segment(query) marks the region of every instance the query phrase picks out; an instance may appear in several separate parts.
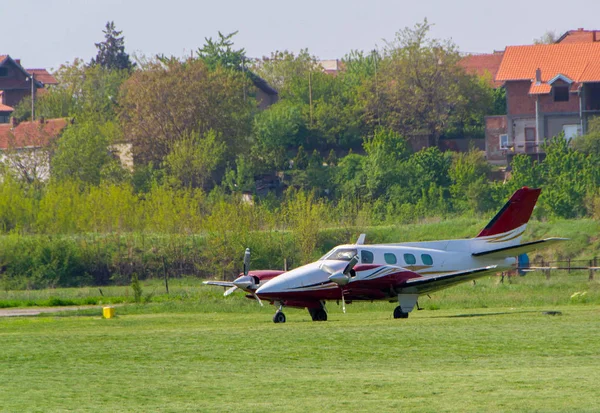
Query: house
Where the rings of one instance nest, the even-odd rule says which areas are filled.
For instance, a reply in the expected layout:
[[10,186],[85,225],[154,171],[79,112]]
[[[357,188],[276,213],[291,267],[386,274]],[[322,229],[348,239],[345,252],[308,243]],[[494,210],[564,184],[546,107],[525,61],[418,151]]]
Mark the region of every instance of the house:
[[494,81],[502,82],[506,90],[507,108],[507,115],[486,117],[486,154],[489,161],[500,163],[510,162],[515,153],[524,153],[539,158],[544,158],[542,145],[550,138],[564,132],[567,139],[586,132],[587,122],[591,116],[600,115],[600,41],[576,42],[562,42],[558,43],[523,46],[507,46]]
[[22,99],[33,94],[35,95],[39,89],[43,89],[47,85],[53,85],[58,83],[56,79],[48,73],[46,69],[24,69],[21,65],[20,59],[13,59],[7,55],[0,55],[0,123],[8,123],[10,115]]
[[262,110],[264,110],[279,100],[279,96],[277,90],[270,86],[267,81],[259,76],[252,72],[249,72],[251,81],[255,87],[255,97],[257,101],[258,107]]
[[18,123],[14,117],[9,124],[0,124],[0,162],[11,169],[28,182],[32,182],[36,180],[47,180],[49,176],[50,154],[48,150],[49,144],[55,140],[69,123],[67,119],[56,119],[46,120],[42,118],[38,121]]
[[568,31],[561,36],[555,43],[561,43],[565,44],[570,43],[579,43],[600,42],[600,30],[585,30],[582,28],[578,28],[580,29]]
[[492,88],[497,88],[502,86],[502,82],[496,81],[495,78],[503,58],[504,51],[495,51],[490,54],[467,54],[461,58],[458,64],[465,69],[466,72],[470,74],[488,78]]

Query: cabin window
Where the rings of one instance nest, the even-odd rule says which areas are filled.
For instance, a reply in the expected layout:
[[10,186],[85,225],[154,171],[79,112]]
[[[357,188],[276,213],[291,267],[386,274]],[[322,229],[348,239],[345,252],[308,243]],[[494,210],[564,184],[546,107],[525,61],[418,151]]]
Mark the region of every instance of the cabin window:
[[428,254],[422,254],[421,257],[422,261],[424,265],[433,265],[433,261],[432,257]]
[[384,256],[385,262],[388,264],[395,264],[397,263],[397,259],[395,254],[391,253],[385,253]]
[[364,249],[361,253],[361,263],[368,264],[369,264],[373,263],[374,259],[374,256],[372,252],[365,250]]
[[554,97],[554,101],[559,102],[565,102],[569,100],[569,87],[567,86],[555,86],[553,89]]
[[409,265],[413,265],[416,263],[416,259],[414,255],[412,254],[404,254],[404,259],[405,263]]
[[0,67],[0,77],[7,77],[8,75],[8,68],[6,67]]

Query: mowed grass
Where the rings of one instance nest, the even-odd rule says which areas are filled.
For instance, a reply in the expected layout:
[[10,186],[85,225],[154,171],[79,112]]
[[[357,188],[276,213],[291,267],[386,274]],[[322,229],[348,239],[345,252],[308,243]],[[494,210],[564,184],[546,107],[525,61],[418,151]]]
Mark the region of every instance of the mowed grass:
[[[261,307],[237,293],[222,299],[220,289],[180,285],[170,299],[147,304],[118,306],[116,319],[103,320],[98,309],[37,317],[0,319],[0,411],[284,411],[301,412],[309,411],[514,412],[600,412],[597,401],[600,378],[600,309],[598,281],[587,282],[587,274],[565,274],[547,279],[533,274],[500,284],[495,276],[445,290],[419,300],[425,311],[414,311],[407,320],[392,319],[393,303],[352,303],[345,315],[335,303],[329,303],[329,322],[313,323],[305,310],[286,309],[287,324],[273,324],[271,320],[273,306]],[[545,315],[543,311],[560,311],[562,315]]]

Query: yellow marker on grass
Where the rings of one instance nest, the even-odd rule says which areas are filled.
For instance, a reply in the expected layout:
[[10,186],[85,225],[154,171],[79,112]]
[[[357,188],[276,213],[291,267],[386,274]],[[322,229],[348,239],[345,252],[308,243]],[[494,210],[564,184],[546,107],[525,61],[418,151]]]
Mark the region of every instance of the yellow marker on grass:
[[105,319],[109,319],[114,317],[115,315],[115,311],[114,307],[103,307],[103,316]]

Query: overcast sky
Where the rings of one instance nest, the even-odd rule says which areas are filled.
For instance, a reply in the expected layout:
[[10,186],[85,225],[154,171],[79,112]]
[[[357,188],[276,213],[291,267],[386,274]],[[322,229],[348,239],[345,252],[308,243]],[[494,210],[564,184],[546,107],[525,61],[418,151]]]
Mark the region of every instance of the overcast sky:
[[183,56],[203,45],[205,37],[217,38],[217,32],[228,33],[239,30],[234,44],[245,49],[249,57],[268,56],[274,50],[298,51],[304,47],[321,59],[341,58],[352,49],[370,50],[385,43],[383,39],[392,40],[397,31],[407,26],[411,27],[426,18],[433,24],[432,37],[454,40],[461,51],[482,53],[502,49],[507,45],[529,44],[549,30],[561,34],[570,29],[600,29],[600,0],[583,0],[559,1],[504,0],[488,2],[484,0],[418,0],[414,1],[368,0],[301,0],[293,2],[282,0],[232,0],[194,1],[172,0],[0,0],[0,26],[3,32],[0,53],[21,59],[26,68],[54,68],[77,57],[89,61],[96,53],[95,43],[103,40],[103,29],[107,21],[114,21],[117,29],[123,31],[127,52],[150,56],[160,53],[167,55]]

